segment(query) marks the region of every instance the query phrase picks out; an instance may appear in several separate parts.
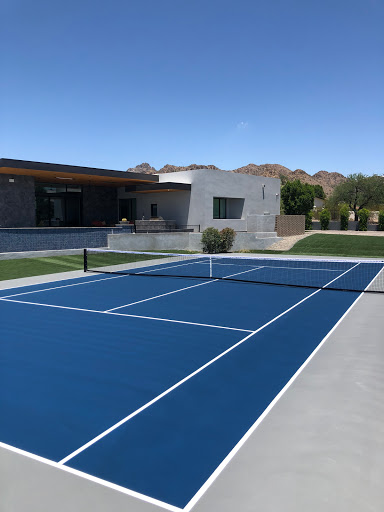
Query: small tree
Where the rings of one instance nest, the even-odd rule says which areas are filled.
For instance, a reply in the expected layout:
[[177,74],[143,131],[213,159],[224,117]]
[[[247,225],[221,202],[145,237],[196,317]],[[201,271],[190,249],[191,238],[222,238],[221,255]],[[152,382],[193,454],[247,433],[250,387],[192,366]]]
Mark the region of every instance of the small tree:
[[343,204],[340,209],[340,229],[343,230],[348,230],[349,215],[350,215],[349,209],[348,205],[344,204]]
[[375,175],[371,176],[367,176],[359,173],[349,175],[346,181],[336,186],[332,195],[332,200],[337,203],[343,202],[349,206],[350,210],[354,211],[356,222],[358,219],[360,210],[366,207],[372,207],[383,202],[384,198],[384,177]]
[[368,209],[364,208],[363,208],[358,211],[359,227],[359,231],[367,231],[367,227],[368,221],[370,215],[370,211]]
[[314,201],[314,190],[313,186],[302,183],[299,179],[292,181],[288,181],[281,189],[281,198],[285,215],[306,215],[313,209]]
[[378,219],[378,230],[383,231],[384,231],[384,210],[383,210],[379,212]]
[[217,228],[209,227],[203,231],[202,237],[203,253],[217,253],[221,251],[221,245],[222,243],[220,234]]
[[326,209],[323,209],[320,214],[320,219],[321,229],[324,230],[328,230],[329,226],[329,221],[330,223],[331,216],[330,212]]
[[236,234],[236,232],[231,228],[227,227],[220,231],[221,243],[221,251],[224,252],[228,252],[232,248]]

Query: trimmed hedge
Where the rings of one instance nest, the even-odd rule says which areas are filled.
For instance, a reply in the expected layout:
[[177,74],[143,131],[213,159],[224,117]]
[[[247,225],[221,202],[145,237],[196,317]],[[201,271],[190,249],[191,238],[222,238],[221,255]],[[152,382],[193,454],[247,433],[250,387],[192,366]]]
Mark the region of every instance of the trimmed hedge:
[[348,205],[345,204],[341,206],[340,211],[340,230],[348,230],[349,213],[349,209]]
[[383,210],[379,212],[378,219],[378,230],[383,231],[384,231],[384,210]]
[[320,219],[321,229],[324,230],[328,230],[331,217],[330,211],[324,208],[321,212],[320,215]]
[[314,214],[314,213],[312,210],[305,215],[305,230],[312,230],[312,221]]
[[368,209],[364,208],[363,208],[358,211],[359,225],[358,223],[359,229],[359,231],[367,231],[367,227],[368,221],[370,215],[370,211]]

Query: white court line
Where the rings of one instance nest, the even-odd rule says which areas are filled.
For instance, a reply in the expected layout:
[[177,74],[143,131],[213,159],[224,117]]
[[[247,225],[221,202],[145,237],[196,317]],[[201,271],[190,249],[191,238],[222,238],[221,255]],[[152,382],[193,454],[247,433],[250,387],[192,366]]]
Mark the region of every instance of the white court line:
[[218,325],[208,324],[186,321],[147,316],[130,314],[109,312],[88,309],[82,308],[76,308],[68,306],[53,305],[49,304],[39,303],[27,301],[22,301],[13,299],[3,298],[0,297],[0,301],[8,302],[31,305],[53,308],[77,311],[80,311],[94,313],[105,315],[111,315],[151,320],[182,324],[206,327],[229,330],[244,332],[252,332],[251,330]]
[[[104,311],[105,313],[110,312],[127,307],[148,301],[156,299],[162,297],[180,292],[189,289],[213,283],[218,281],[221,279],[215,279],[194,285],[169,292],[155,296],[144,299],[130,303]],[[229,275],[222,278],[223,279],[227,279],[236,275],[237,275],[253,271],[264,267],[256,267],[249,270],[243,271],[238,273]]]
[[60,465],[56,462],[12,446],[2,442],[0,442],[0,447],[7,450],[47,465],[57,469],[77,476],[96,483],[141,500],[170,511],[173,512],[181,512],[182,509],[148,496],[113,483],[91,475],[67,466]]
[[[321,268],[299,267],[282,266],[268,265],[263,265],[262,268],[274,269],[295,270],[308,270],[315,271],[336,272],[342,272],[343,269],[327,269]],[[235,263],[222,263],[214,262],[215,267],[216,266],[239,266],[239,264]],[[256,269],[262,267],[255,267]],[[250,266],[250,264],[248,265],[243,265],[246,266]]]
[[[142,274],[152,272],[159,270],[164,270],[162,269],[169,270],[167,269],[172,268],[189,265],[196,264],[206,263],[206,262],[199,260],[201,261],[196,261],[169,266],[163,266],[168,264],[164,263],[162,264],[158,264],[159,266],[159,268],[157,268],[140,272],[138,272],[138,274]],[[170,275],[170,277],[176,277],[171,275]],[[195,276],[191,276],[189,277],[193,277]],[[197,278],[199,277],[198,275]]]
[[[237,453],[250,437],[256,429],[269,413],[279,400],[285,393],[305,368],[339,325],[345,318],[359,300],[364,295],[363,291],[356,299],[342,316],[300,367],[267,407],[254,423],[234,447],[202,486],[184,508],[184,512],[189,512],[197,502],[212,484]],[[366,291],[376,277],[376,276],[365,289]],[[353,267],[354,269],[358,264]]]
[[338,276],[329,282],[325,285],[322,287],[325,288],[329,286],[329,285],[347,273],[355,268],[359,265],[360,265],[360,262],[358,262],[358,263],[345,272],[339,276]]
[[172,294],[180,292],[189,289],[209,284],[218,280],[216,279],[213,281],[208,281],[201,283],[193,285],[176,290],[155,296],[144,299],[113,308],[103,311],[106,313],[114,311],[123,308],[141,303],[152,300]]
[[17,296],[48,291],[63,288],[83,285],[86,284],[91,284],[95,282],[103,281],[107,280],[116,279],[124,277],[128,277],[130,275],[125,274],[121,274],[121,275],[111,277],[107,277],[98,279],[91,280],[78,283],[74,283],[70,284],[57,286],[49,288],[46,288],[18,293],[9,295],[1,296],[0,299],[4,299]]

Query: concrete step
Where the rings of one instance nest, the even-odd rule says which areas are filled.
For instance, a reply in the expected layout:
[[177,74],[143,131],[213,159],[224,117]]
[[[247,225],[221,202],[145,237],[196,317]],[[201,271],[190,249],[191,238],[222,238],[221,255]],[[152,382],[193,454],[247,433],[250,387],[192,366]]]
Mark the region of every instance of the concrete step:
[[275,238],[277,237],[277,233],[275,232],[258,232],[254,234],[256,234],[256,238]]

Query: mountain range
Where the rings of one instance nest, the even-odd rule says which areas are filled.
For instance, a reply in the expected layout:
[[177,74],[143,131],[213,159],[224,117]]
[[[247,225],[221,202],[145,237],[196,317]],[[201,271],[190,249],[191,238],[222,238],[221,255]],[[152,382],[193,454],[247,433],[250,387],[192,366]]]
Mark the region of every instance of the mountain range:
[[[323,170],[311,175],[301,169],[297,169],[293,171],[279,164],[266,164],[258,165],[251,163],[246,166],[222,172],[230,172],[253,175],[277,178],[284,178],[290,181],[297,179],[305,183],[313,185],[321,185],[327,197],[331,195],[334,187],[340,183],[344,182],[347,178],[343,175],[337,172],[328,172]],[[158,174],[174,172],[197,169],[218,170],[223,170],[213,165],[204,165],[192,164],[188,166],[177,166],[168,164],[158,170],[147,163],[143,163],[133,168],[128,168],[127,171],[132,172],[136,172],[146,174]]]

